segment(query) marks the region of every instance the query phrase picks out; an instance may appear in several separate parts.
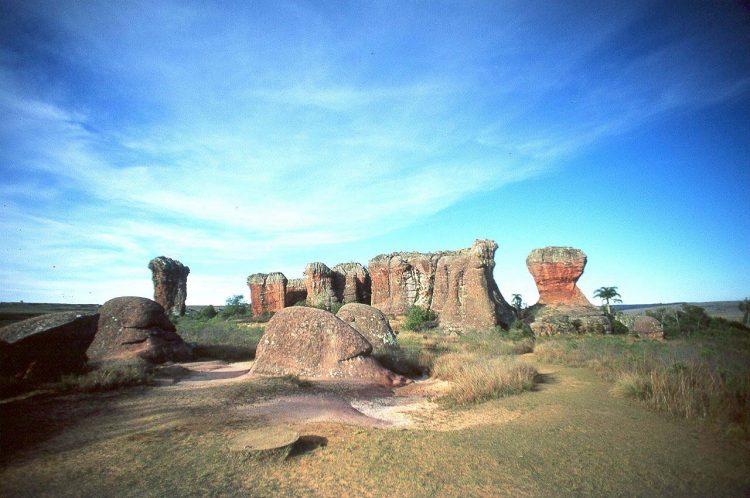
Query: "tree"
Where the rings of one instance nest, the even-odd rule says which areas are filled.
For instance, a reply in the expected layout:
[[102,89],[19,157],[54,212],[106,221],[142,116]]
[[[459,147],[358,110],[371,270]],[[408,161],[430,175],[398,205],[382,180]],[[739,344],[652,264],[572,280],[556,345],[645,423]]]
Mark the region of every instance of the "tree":
[[599,298],[603,301],[603,305],[605,306],[607,314],[611,316],[611,309],[610,302],[618,303],[622,303],[621,296],[617,291],[617,286],[611,287],[601,287],[594,292],[594,297]]
[[748,298],[743,299],[745,300],[739,303],[739,309],[744,312],[742,322],[746,326],[750,326],[750,303]]
[[237,315],[244,315],[248,314],[248,304],[242,295],[234,295],[226,299],[226,304],[222,311],[222,317],[228,318]]
[[512,304],[515,309],[516,313],[516,316],[520,318],[520,315],[523,304],[522,298],[521,294],[512,294],[512,301],[511,299]]

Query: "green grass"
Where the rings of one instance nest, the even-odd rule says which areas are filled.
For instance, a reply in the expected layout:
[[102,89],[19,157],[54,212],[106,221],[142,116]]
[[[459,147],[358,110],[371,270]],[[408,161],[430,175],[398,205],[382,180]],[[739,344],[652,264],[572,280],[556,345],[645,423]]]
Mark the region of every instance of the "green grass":
[[86,373],[77,375],[65,375],[61,377],[60,381],[52,385],[53,389],[89,392],[106,391],[139,385],[149,385],[154,381],[153,366],[138,357],[130,360],[110,361],[94,365],[93,369]]
[[227,361],[243,361],[252,359],[255,353],[255,349],[263,333],[264,327],[259,325],[252,325],[231,320],[226,320],[220,316],[209,319],[199,319],[188,317],[182,317],[176,320],[177,333],[187,342],[194,344],[193,352],[197,358],[216,359]]
[[567,365],[589,367],[614,384],[613,393],[639,399],[655,410],[688,419],[703,419],[744,438],[750,437],[750,337],[729,336],[721,337],[698,337],[662,342],[641,341],[630,338],[610,336],[556,337],[538,341],[535,351],[539,360]]

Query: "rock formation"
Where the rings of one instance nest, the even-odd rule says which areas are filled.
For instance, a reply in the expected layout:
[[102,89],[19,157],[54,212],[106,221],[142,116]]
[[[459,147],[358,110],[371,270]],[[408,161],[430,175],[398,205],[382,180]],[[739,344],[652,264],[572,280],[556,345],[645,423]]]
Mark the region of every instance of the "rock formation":
[[190,349],[177,333],[175,327],[170,321],[161,305],[148,299],[139,297],[119,297],[107,301],[100,309],[97,333],[87,352],[91,359],[120,359],[138,357],[156,363],[167,361],[185,361],[191,358]]
[[286,306],[292,306],[302,301],[306,301],[307,291],[304,280],[305,279],[292,279],[288,280],[286,290]]
[[287,302],[286,294],[288,281],[284,274],[279,272],[275,272],[268,274],[259,273],[248,276],[247,281],[251,296],[251,304],[253,316],[260,316],[268,313],[275,312],[285,307]]
[[343,304],[350,303],[357,303],[370,304],[371,300],[371,284],[369,272],[364,266],[359,263],[353,262],[335,265],[332,270],[333,285],[338,301]]
[[472,329],[489,328],[500,325],[507,329],[515,319],[512,309],[502,296],[493,277],[494,255],[498,246],[493,240],[476,240],[471,248],[433,253],[394,253],[375,257],[368,263],[372,284],[372,305],[389,314],[403,314],[412,306],[416,305],[431,309],[438,314],[441,324],[454,328]]
[[61,374],[76,371],[84,365],[87,359],[86,352],[96,333],[99,315],[84,315],[74,312],[61,312],[39,316],[8,325],[0,329],[0,349],[2,356],[0,363],[0,373],[34,381],[51,379]]
[[397,339],[392,329],[386,316],[378,309],[368,305],[359,303],[348,303],[341,307],[336,316],[356,330],[372,345],[374,354],[387,353],[392,351],[398,347]]
[[540,295],[538,303],[556,305],[566,304],[575,305],[592,305],[576,285],[582,274],[588,258],[583,251],[570,247],[547,247],[532,250],[526,260],[527,266],[535,281]]
[[598,308],[592,305],[576,285],[584,270],[588,258],[583,251],[570,247],[546,247],[532,250],[526,260],[527,266],[535,281],[540,295],[538,303],[529,309],[529,314],[533,322],[529,324],[535,335],[552,335],[560,333],[601,333],[608,334],[612,332],[612,326],[609,318]]
[[628,327],[630,333],[644,339],[659,340],[664,340],[664,332],[662,324],[655,318],[645,315],[638,315],[622,314],[616,319],[621,323]]
[[190,271],[189,267],[185,266],[180,262],[164,256],[160,256],[151,260],[147,266],[152,272],[152,278],[154,286],[154,300],[162,306],[168,314],[183,316],[185,313],[185,303],[187,294],[186,287],[187,278]]
[[306,300],[307,305],[330,310],[332,305],[340,303],[334,289],[332,272],[328,266],[320,262],[314,262],[308,264],[304,272],[304,280],[307,293]]
[[268,323],[256,350],[256,357],[251,373],[263,375],[298,375],[304,377],[330,379],[359,379],[389,385],[404,383],[405,379],[384,368],[369,356],[373,347],[360,333],[329,312],[319,309],[304,307],[289,307],[276,313]]

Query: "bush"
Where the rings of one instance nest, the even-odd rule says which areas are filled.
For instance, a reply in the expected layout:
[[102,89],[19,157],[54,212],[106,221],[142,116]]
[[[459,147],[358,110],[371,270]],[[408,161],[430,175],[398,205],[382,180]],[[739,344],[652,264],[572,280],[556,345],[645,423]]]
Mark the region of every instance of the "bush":
[[197,318],[202,319],[210,319],[215,317],[219,314],[213,305],[209,305],[204,308],[198,313]]
[[229,318],[239,316],[244,316],[249,314],[249,306],[242,295],[234,295],[226,299],[226,304],[223,309],[221,315],[225,318]]
[[409,308],[406,314],[406,318],[403,325],[406,330],[420,330],[427,324],[436,320],[438,315],[434,311],[416,305]]
[[508,336],[510,339],[533,338],[534,334],[530,326],[526,323],[521,320],[515,320],[510,328],[508,332]]

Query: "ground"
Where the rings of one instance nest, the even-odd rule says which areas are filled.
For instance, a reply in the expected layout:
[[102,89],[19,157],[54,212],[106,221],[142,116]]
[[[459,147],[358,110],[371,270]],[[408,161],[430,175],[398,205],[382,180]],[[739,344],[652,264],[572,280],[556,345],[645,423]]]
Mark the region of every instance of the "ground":
[[[0,464],[0,495],[5,496],[364,496],[543,496],[622,495],[743,496],[750,494],[750,446],[689,420],[677,419],[651,411],[637,401],[614,397],[611,385],[587,369],[543,364],[531,354],[521,357],[538,368],[543,380],[534,391],[456,409],[432,399],[442,388],[435,380],[420,381],[389,396],[387,391],[360,385],[318,384],[291,379],[259,379],[242,375],[250,363],[219,367],[217,362],[189,366],[204,373],[165,385],[96,394],[53,395],[41,393],[0,403],[0,419],[3,423]],[[260,457],[242,458],[227,450],[231,441],[245,430],[282,423],[291,426],[303,436],[287,460]],[[405,411],[391,409],[395,405],[411,407]]]

